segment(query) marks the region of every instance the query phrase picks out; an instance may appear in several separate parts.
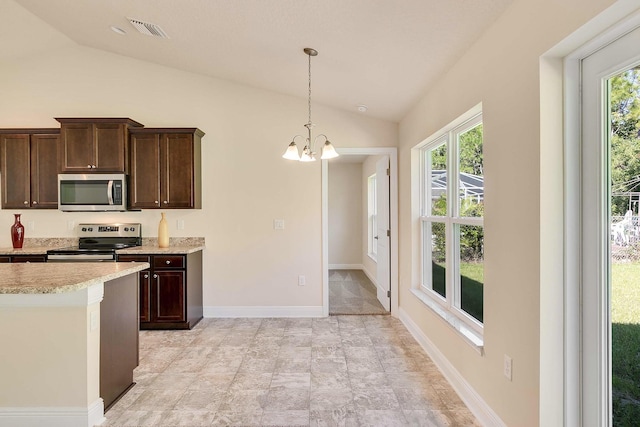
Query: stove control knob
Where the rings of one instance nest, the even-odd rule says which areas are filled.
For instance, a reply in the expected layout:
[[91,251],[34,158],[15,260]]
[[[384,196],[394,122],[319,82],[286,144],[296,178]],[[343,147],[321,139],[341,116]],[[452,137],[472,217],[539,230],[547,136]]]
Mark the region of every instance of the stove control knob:
[[124,229],[125,232],[129,231],[129,229],[130,228],[126,227]]
[[87,228],[86,227],[82,227],[81,231],[82,230],[84,232],[88,231],[87,230]]
[[92,226],[91,228],[90,226],[88,229],[89,232],[92,232],[93,230]]
[[[131,227],[129,230],[132,232],[135,232],[135,227]],[[126,229],[125,230],[126,232]]]

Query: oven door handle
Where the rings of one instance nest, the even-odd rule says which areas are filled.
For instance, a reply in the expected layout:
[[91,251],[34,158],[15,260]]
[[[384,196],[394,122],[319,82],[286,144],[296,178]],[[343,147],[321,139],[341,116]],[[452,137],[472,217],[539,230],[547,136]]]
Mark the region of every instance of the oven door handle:
[[89,260],[102,261],[110,261],[115,260],[113,256],[101,254],[75,254],[71,255],[59,254],[51,254],[47,255],[47,261],[85,261]]
[[114,181],[113,180],[109,180],[108,182],[107,191],[108,203],[109,205],[113,205],[114,204],[113,193],[113,185]]

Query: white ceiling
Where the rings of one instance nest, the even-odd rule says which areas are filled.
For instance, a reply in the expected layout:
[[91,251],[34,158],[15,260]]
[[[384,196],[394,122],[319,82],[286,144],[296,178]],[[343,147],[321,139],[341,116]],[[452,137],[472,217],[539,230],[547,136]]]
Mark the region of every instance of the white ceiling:
[[[33,45],[42,48],[68,38],[78,44],[189,71],[300,97],[307,97],[307,57],[301,49],[311,47],[319,51],[319,55],[312,59],[312,102],[352,111],[361,103],[368,106],[367,116],[399,121],[443,71],[452,65],[513,0],[47,0],[1,0],[0,13],[9,10],[20,19],[33,22],[35,18],[14,3],[19,4],[58,31],[47,30],[48,38]],[[170,37],[166,40],[141,34],[127,21],[128,17],[159,25]],[[25,22],[16,22],[15,15],[7,26],[24,29]],[[114,24],[128,33],[120,36],[109,29]],[[0,39],[10,35],[6,27],[0,33]],[[0,56],[9,49],[0,42]]]

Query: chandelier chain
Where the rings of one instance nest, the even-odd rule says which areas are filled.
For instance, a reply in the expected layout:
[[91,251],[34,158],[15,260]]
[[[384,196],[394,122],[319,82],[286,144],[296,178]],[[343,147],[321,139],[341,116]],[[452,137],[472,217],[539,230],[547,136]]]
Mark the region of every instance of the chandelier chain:
[[308,123],[311,123],[311,55],[308,55],[308,114],[309,112],[308,119]]

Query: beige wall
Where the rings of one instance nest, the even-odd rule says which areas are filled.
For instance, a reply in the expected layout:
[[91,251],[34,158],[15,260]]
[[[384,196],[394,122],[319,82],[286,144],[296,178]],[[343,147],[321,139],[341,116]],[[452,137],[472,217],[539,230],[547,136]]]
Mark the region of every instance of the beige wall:
[[[401,122],[399,159],[400,181],[400,305],[464,378],[509,426],[535,426],[539,424],[540,280],[540,154],[540,85],[539,64],[540,56],[613,2],[609,0],[545,0],[537,1],[515,0],[513,4],[485,34],[469,50]],[[419,234],[411,203],[411,148],[478,103],[483,103],[485,142],[484,146],[486,202],[485,221],[484,356],[480,355],[408,291],[418,283],[419,260],[415,256]],[[503,354],[513,357],[513,381],[508,381],[502,374]]]
[[329,173],[328,178],[328,236],[329,244],[328,253],[330,265],[341,264],[360,265],[362,248],[362,195],[363,190],[361,181],[362,163],[330,163],[328,169]]
[[[206,133],[202,145],[203,208],[199,210],[168,210],[167,215],[171,236],[205,236],[207,248],[204,252],[204,306],[322,306],[320,163],[306,164],[284,160],[280,157],[293,136],[304,131],[307,108],[304,90],[298,99],[156,65],[71,44],[67,47],[0,62],[0,127],[56,127],[55,117],[129,117],[148,126],[196,126]],[[330,136],[336,146],[373,147],[396,145],[397,124],[367,117],[363,115],[314,105],[314,119],[318,130]],[[142,222],[143,236],[156,236],[160,212],[155,210],[121,213],[63,213],[56,211],[24,210],[22,214],[26,237],[73,236],[75,232],[67,229],[68,221],[83,222]],[[10,246],[9,231],[15,210],[0,211],[0,227],[3,223],[7,231],[0,234],[0,247]],[[285,219],[285,229],[279,232],[273,229],[273,219]],[[307,286],[297,286],[297,275],[306,275]],[[32,40],[28,34],[17,34],[11,41]],[[177,219],[185,220],[185,230],[177,230]],[[0,21],[11,20],[11,16],[3,15]]]
[[[3,385],[0,389],[0,406],[11,407],[47,408],[52,407],[86,408],[99,398],[99,359],[100,337],[99,330],[89,331],[90,313],[95,311],[99,319],[99,302],[86,307],[0,307],[0,335],[2,342],[0,349],[0,375]],[[20,347],[21,351],[15,351],[15,347]]]

